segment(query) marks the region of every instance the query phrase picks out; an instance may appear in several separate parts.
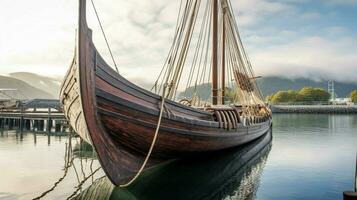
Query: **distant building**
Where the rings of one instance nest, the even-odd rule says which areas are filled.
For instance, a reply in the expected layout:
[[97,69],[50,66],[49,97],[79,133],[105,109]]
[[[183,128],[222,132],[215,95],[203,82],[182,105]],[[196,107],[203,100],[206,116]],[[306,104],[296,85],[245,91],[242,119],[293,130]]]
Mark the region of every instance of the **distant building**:
[[354,105],[351,99],[352,98],[336,98],[334,99],[330,99],[330,103],[334,105]]

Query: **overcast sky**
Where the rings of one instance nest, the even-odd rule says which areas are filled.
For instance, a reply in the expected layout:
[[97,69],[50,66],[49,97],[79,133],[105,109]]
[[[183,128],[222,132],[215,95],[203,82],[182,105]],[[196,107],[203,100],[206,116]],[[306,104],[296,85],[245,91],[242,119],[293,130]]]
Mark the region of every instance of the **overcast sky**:
[[[352,81],[357,82],[357,0],[232,0],[242,38],[257,75],[279,75],[291,77],[308,77]],[[77,24],[78,0],[0,0],[0,74],[22,71],[32,72],[44,75],[62,77],[65,73],[73,56],[76,24]],[[101,17],[121,73],[128,78],[149,82],[153,80],[156,73],[160,70],[171,43],[174,30],[175,20],[178,14],[179,0],[95,0],[97,8]],[[101,53],[111,63],[92,8],[88,2],[88,17],[89,25],[94,31],[94,41]]]

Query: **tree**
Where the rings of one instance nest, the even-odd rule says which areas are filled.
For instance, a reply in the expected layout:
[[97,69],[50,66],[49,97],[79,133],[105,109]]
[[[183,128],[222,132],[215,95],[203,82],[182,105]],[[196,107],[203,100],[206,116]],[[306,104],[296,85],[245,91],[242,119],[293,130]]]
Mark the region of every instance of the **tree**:
[[274,94],[271,95],[267,96],[266,96],[265,100],[267,101],[265,102],[271,102]]
[[225,92],[225,101],[229,103],[234,103],[236,99],[237,95],[237,93],[236,89],[231,89],[233,88],[226,87]]
[[329,100],[330,96],[330,94],[325,90],[321,88],[304,87],[304,88],[299,91],[299,96],[300,94],[301,101],[308,102],[320,101],[321,102],[326,102]]
[[357,103],[357,90],[353,90],[351,93],[350,97],[353,103]]
[[272,95],[267,97],[268,102],[277,103],[298,102],[309,102],[307,103],[316,102],[326,102],[330,99],[330,94],[325,90],[321,88],[318,88],[306,87],[298,91],[293,90],[285,91],[280,91]]
[[277,103],[288,102],[290,101],[289,94],[287,91],[280,91],[278,92],[272,96],[271,101],[273,103]]
[[301,98],[298,92],[294,90],[289,90],[288,93],[289,102],[296,102],[300,100]]
[[306,87],[302,88],[299,92],[299,94],[301,98],[300,100],[306,102],[310,102],[314,101],[314,99],[313,88],[311,87]]
[[318,101],[325,102],[329,101],[330,97],[331,97],[330,94],[331,93],[329,93],[325,90],[321,88],[315,88],[314,91],[314,101]]

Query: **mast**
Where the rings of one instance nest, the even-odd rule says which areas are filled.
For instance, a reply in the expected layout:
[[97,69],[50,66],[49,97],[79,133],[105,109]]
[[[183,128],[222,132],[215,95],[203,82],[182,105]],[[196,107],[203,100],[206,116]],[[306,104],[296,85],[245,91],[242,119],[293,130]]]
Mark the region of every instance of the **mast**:
[[225,54],[226,38],[225,21],[225,17],[226,9],[224,6],[223,8],[224,4],[222,7],[222,14],[223,12],[222,19],[222,53],[222,70],[221,85],[221,89],[222,91],[221,96],[222,94],[221,99],[222,105],[226,104],[225,103],[225,66]]
[[213,2],[213,19],[213,34],[212,39],[213,43],[212,50],[212,104],[217,106],[218,100],[217,96],[218,92],[218,46],[218,0],[212,0]]

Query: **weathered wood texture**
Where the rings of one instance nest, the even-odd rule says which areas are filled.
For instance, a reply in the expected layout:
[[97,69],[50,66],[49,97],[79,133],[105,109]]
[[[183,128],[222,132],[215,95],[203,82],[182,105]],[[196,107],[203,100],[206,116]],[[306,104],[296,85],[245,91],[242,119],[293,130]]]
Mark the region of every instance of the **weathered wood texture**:
[[72,62],[71,66],[66,75],[66,77],[61,87],[60,96],[60,100],[62,104],[65,117],[69,122],[74,131],[78,134],[87,142],[91,144],[91,140],[89,136],[84,117],[82,109],[80,94],[79,88],[80,86],[78,82],[79,78],[78,68],[76,58]]

